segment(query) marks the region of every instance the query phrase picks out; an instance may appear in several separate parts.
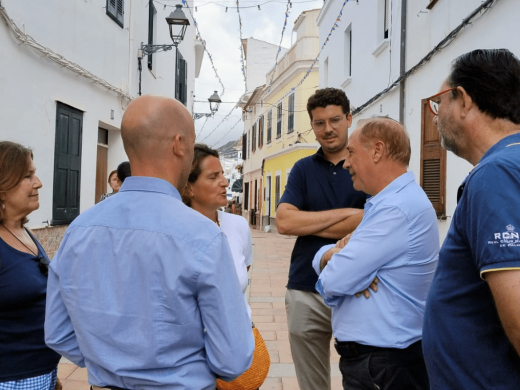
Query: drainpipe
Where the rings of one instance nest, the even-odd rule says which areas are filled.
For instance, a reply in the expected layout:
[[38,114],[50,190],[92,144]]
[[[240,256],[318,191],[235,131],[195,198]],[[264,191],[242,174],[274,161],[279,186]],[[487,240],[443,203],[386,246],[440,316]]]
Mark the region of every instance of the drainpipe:
[[[401,23],[400,46],[400,76],[404,75],[406,71],[406,66],[405,62],[406,58],[406,38],[407,6],[407,0],[402,0],[401,11]],[[399,92],[399,120],[404,126],[405,112],[405,79],[400,81]]]

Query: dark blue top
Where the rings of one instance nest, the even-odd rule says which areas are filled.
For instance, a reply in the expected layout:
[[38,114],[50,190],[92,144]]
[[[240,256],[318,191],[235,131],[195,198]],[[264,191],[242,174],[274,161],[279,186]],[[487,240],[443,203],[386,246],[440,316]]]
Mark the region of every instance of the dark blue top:
[[432,283],[427,301],[423,332],[423,349],[432,389],[516,389],[520,387],[520,359],[503,330],[490,289],[484,278],[489,271],[520,268],[520,133],[504,138],[487,151],[479,163],[467,177],[459,189],[459,201],[448,233],[440,252],[438,266]]
[[[0,382],[5,382],[29,378],[49,373],[56,368],[60,358],[58,354],[46,346],[44,339],[44,330],[47,277],[42,274],[34,255],[22,252],[12,247],[0,239]],[[35,238],[31,235],[37,246],[39,256],[44,258],[48,261],[47,255]]]
[[[316,154],[304,158],[298,161],[291,170],[286,189],[279,203],[289,203],[302,211],[322,211],[341,208],[363,208],[367,197],[365,193],[354,190],[350,173],[343,169],[344,159],[335,165],[326,159],[321,148]],[[304,291],[317,292],[315,288],[318,276],[312,267],[312,261],[316,252],[325,245],[334,243],[338,240],[318,237],[313,235],[301,236],[297,238],[292,254],[287,288]]]

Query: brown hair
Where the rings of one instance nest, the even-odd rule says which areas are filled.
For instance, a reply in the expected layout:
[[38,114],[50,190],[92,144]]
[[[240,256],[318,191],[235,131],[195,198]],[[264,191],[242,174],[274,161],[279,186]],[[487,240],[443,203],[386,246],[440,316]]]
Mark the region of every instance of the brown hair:
[[[216,150],[211,148],[205,144],[199,143],[194,144],[194,155],[190,172],[188,179],[188,184],[192,184],[196,182],[198,178],[201,173],[201,166],[202,162],[206,157],[211,156],[219,158],[219,152]],[[187,192],[187,185],[181,194],[183,202],[187,205],[191,207],[191,200]]]
[[409,164],[411,153],[410,139],[403,125],[397,121],[387,117],[376,117],[366,120],[358,121],[358,126],[361,126],[359,136],[360,142],[366,145],[367,141],[372,140],[380,140],[385,144],[388,158],[397,162],[407,167]]
[[113,170],[113,172],[112,170],[108,176],[108,179],[107,181],[110,185],[110,182],[112,175],[116,174],[117,176],[117,170]]
[[[32,161],[33,157],[32,150],[14,142],[6,141],[0,141],[0,194],[6,193],[17,187],[21,182],[27,173],[30,165],[29,156]],[[4,213],[3,202],[0,198],[0,223],[3,223]],[[24,218],[22,224],[28,223],[28,219]]]

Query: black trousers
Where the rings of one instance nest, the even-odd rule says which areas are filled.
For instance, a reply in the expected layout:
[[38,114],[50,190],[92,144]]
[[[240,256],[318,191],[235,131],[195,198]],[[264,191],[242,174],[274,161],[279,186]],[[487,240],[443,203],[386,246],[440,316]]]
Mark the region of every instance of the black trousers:
[[341,356],[339,366],[343,379],[342,383],[344,390],[429,390],[429,381],[422,351],[422,343],[419,341],[404,349],[371,347],[349,342],[336,342],[336,349]]

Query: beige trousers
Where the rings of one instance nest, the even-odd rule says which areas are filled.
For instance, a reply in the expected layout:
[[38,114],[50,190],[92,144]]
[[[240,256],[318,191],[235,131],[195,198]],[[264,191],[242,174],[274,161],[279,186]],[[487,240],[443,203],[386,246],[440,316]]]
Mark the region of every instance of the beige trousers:
[[323,298],[318,293],[287,289],[285,300],[291,351],[300,390],[331,390],[330,363],[330,343],[332,335],[331,317],[332,309],[325,305]]

